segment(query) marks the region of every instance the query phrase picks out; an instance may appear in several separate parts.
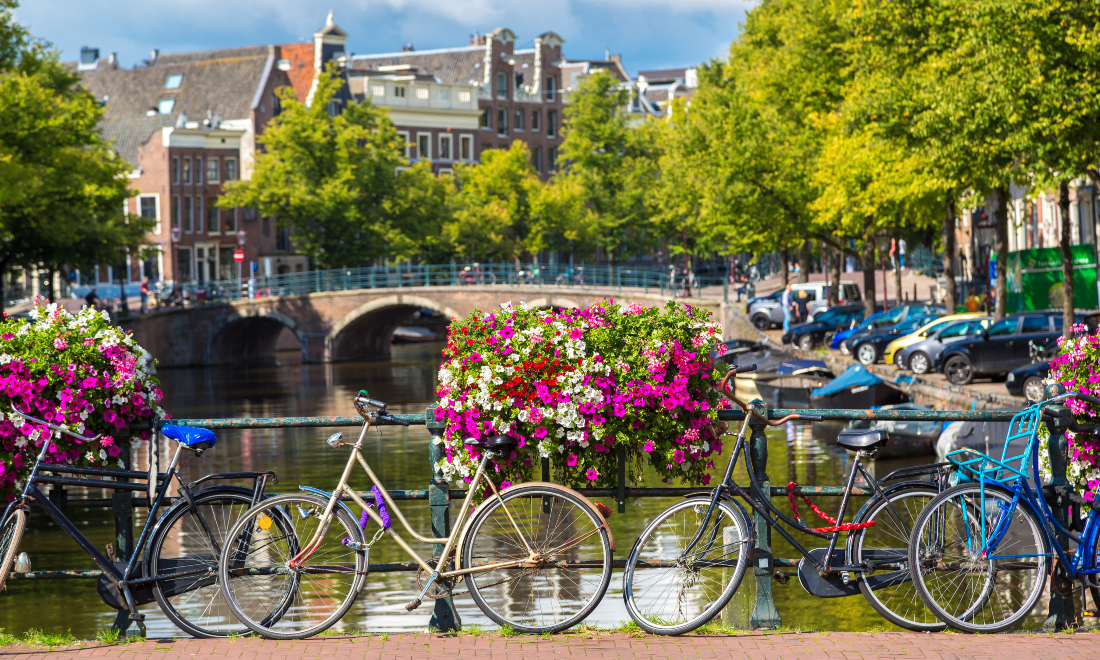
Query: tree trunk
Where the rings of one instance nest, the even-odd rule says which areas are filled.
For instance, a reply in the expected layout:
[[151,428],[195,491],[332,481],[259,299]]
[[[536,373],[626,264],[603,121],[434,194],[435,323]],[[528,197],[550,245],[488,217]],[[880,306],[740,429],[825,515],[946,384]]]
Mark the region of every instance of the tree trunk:
[[784,248],[780,253],[781,271],[781,279],[782,287],[785,288],[789,283],[789,256],[788,249]]
[[899,306],[902,304],[902,271],[900,261],[900,251],[899,244],[900,238],[899,233],[895,230],[892,235],[895,254],[894,255],[894,264],[895,295],[896,305]]
[[56,294],[54,284],[54,278],[55,272],[52,268],[47,270],[47,297],[49,302],[52,303],[56,302]]
[[1061,219],[1061,230],[1060,243],[1062,263],[1063,281],[1062,293],[1063,297],[1063,337],[1071,338],[1073,333],[1072,327],[1074,322],[1074,296],[1073,267],[1071,249],[1071,234],[1069,190],[1068,181],[1062,181],[1059,186],[1059,203]]
[[945,208],[945,214],[943,222],[943,235],[944,251],[942,261],[945,279],[944,292],[944,305],[948,314],[955,313],[956,305],[955,258],[957,247],[955,237],[955,201],[952,192],[947,197]]
[[1009,191],[1008,186],[1001,186],[996,189],[998,201],[995,216],[994,252],[996,256],[996,273],[994,319],[999,320],[1006,316],[1007,304],[1007,279],[1006,272],[1008,249],[1008,217]]
[[829,302],[830,306],[839,304],[841,289],[841,283],[842,261],[844,257],[842,252],[826,248],[829,260],[830,281]]
[[811,254],[810,241],[804,241],[799,250],[799,267],[800,267],[798,279],[799,283],[809,283]]
[[875,279],[876,275],[875,252],[875,247],[874,240],[869,236],[864,239],[864,243],[861,258],[863,274],[863,293],[865,309],[865,319],[876,312],[876,302]]

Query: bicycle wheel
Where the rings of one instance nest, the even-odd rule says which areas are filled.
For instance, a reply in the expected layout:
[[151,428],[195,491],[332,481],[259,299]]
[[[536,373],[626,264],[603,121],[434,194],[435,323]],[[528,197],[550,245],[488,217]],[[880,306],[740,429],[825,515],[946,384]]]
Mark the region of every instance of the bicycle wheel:
[[169,508],[159,520],[146,554],[147,576],[183,574],[177,578],[153,583],[153,592],[162,611],[181,630],[197,638],[223,637],[233,634],[247,634],[248,630],[238,620],[223,597],[217,577],[218,561],[230,529],[252,504],[252,491],[243,488],[219,487],[199,491],[193,495],[195,510],[182,498]]
[[26,526],[27,512],[19,508],[13,508],[0,527],[0,592],[6,588],[6,581],[11,571]]
[[[913,577],[914,587],[928,608],[949,626],[964,632],[994,633],[1010,629],[1026,618],[1041,596],[1051,565],[1051,550],[1039,519],[1024,502],[1013,508],[1013,494],[1006,489],[987,484],[984,490],[984,510],[980,484],[967,483],[948,490],[933,499],[915,521],[909,548],[909,566],[921,568]],[[1002,528],[1003,535],[990,556],[983,552],[982,539],[994,539]]]
[[[348,547],[343,541],[362,543],[362,534],[355,520],[338,504],[323,528],[321,517],[327,505],[327,498],[298,494],[274,496],[245,512],[228,533],[226,546],[220,557],[218,573],[223,595],[236,617],[251,630],[265,637],[276,639],[302,639],[322,632],[338,621],[352,605],[363,585],[366,568],[365,552]],[[313,552],[301,552],[311,543]]]
[[[721,499],[703,529],[709,499],[694,498],[673,504],[653,520],[644,530],[632,549],[625,566],[623,593],[627,609],[638,625],[650,634],[679,635],[692,631],[719,614],[739,587],[748,566],[752,535],[748,522],[739,507]],[[701,529],[700,539],[689,553],[685,554],[688,545]]]
[[918,632],[942,630],[947,626],[926,607],[917,595],[908,571],[908,542],[917,516],[939,492],[933,486],[912,486],[885,492],[886,498],[876,496],[861,509],[854,522],[875,521],[875,526],[852,532],[848,540],[848,563],[852,565],[867,564],[873,566],[874,570],[861,576],[859,588],[870,605],[882,616],[899,627]]
[[613,556],[603,517],[575,492],[547,485],[528,484],[507,488],[500,499],[494,498],[481,505],[466,530],[462,550],[462,566],[467,568],[485,564],[526,559],[535,553],[533,565],[521,568],[506,568],[467,574],[465,580],[471,595],[480,609],[495,622],[525,633],[559,632],[579,623],[599,604],[609,585],[613,566]]

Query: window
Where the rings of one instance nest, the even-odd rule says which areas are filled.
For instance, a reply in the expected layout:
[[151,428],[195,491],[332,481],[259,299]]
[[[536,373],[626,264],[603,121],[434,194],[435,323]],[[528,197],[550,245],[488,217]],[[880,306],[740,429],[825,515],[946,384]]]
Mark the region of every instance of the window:
[[211,234],[218,234],[221,232],[220,213],[220,209],[216,206],[217,198],[211,196],[208,200],[208,232]]
[[502,108],[498,110],[497,121],[498,119],[497,131],[498,135],[507,135],[507,110]]
[[1014,334],[1017,326],[1018,320],[1017,318],[1006,318],[995,323],[989,330],[989,336],[1002,336]]
[[1035,333],[1045,333],[1050,332],[1050,325],[1046,316],[1024,316],[1021,332],[1022,334]]
[[262,232],[264,237],[270,237],[270,218],[264,217],[262,220]]
[[551,102],[555,101],[556,93],[556,77],[546,77],[546,95],[547,101]]
[[180,161],[179,157],[173,157],[172,162],[172,184],[180,184]]
[[488,107],[482,110],[480,122],[480,127],[483,129],[491,129],[491,111]]
[[203,204],[204,198],[201,196],[195,196],[194,201],[195,205],[196,229],[199,234],[203,233],[204,221]]
[[508,99],[508,86],[507,75],[501,71],[497,75],[497,99]]
[[531,121],[531,131],[539,131],[541,127],[540,124],[541,112],[537,110],[532,112]]
[[552,171],[556,170],[557,148],[552,146],[548,150],[548,170]]
[[208,158],[206,162],[206,179],[208,183],[217,183],[220,181],[219,160],[216,158]]
[[440,135],[439,144],[439,158],[443,160],[452,160],[452,135]]
[[438,93],[438,99],[441,101],[449,101],[449,90],[445,89],[441,89]]
[[157,108],[158,114],[171,114],[174,108],[175,99],[163,99],[158,102]]
[[547,136],[551,138],[556,138],[557,116],[557,110],[550,110],[548,113]]
[[940,332],[938,336],[940,341],[950,338],[962,337],[967,335],[969,330],[975,324],[972,322],[958,322],[960,323],[951,324]]
[[409,133],[404,131],[399,131],[398,135],[402,145],[402,152],[405,157],[408,158],[410,157],[410,146],[411,146]]
[[237,213],[238,209],[235,208],[226,210],[222,216],[224,227],[223,231],[228,234],[237,232]]
[[372,85],[371,89],[372,91],[372,96],[377,97],[385,97],[385,85]]
[[459,101],[463,103],[468,103],[471,99],[471,95],[469,91],[460,91],[459,94]]
[[152,233],[160,234],[161,230],[157,208],[158,196],[141,196],[139,200],[138,212],[141,217],[155,220],[157,223]]
[[287,228],[283,227],[284,228],[277,228],[276,235],[276,250],[281,251],[287,251],[289,248],[289,232]]
[[515,119],[514,130],[518,131],[522,131],[524,127],[524,110],[515,110]]
[[177,265],[178,265],[177,281],[182,282],[189,282],[192,278],[191,248],[187,247],[178,247]]
[[406,98],[406,88],[402,86],[395,86],[394,91],[394,96],[397,98]]
[[533,150],[532,155],[533,165],[537,172],[542,172],[542,146],[536,146]]
[[184,157],[182,165],[182,181],[184,185],[188,185],[192,184],[192,160],[188,157]]
[[463,160],[471,160],[472,156],[472,136],[466,135],[460,136],[460,158]]
[[417,98],[421,100],[429,100],[430,90],[426,88],[417,88]]
[[164,87],[164,89],[179,89],[181,85],[183,74],[172,74],[167,77]]
[[328,105],[327,111],[330,117],[335,117],[340,114],[341,108],[341,102],[338,100],[331,100]]
[[189,195],[183,196],[183,212],[182,216],[184,225],[182,230],[186,233],[193,233],[194,229],[193,198]]
[[203,161],[201,157],[195,159],[195,181],[196,185],[201,185],[203,182],[203,166],[202,168]]
[[274,96],[272,99],[272,106],[273,116],[279,116],[282,110],[281,106],[281,102],[278,96]]
[[234,181],[238,179],[237,168],[237,162],[235,158],[225,158],[226,177],[226,181]]
[[181,208],[181,199],[179,195],[173,196],[171,225],[173,229],[181,228],[181,219],[182,215]]
[[[219,278],[223,280],[235,280],[237,275],[237,265],[233,258],[233,254],[237,246],[220,245],[217,249],[217,253],[219,256]],[[212,254],[215,249],[211,247]]]
[[418,158],[425,159],[431,159],[430,141],[431,135],[427,133],[419,133],[417,145],[418,151]]

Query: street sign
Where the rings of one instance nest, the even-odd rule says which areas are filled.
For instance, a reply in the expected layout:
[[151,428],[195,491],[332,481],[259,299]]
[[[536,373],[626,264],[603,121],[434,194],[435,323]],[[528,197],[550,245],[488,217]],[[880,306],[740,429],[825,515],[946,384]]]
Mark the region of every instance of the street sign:
[[239,263],[243,262],[244,258],[244,254],[243,250],[238,250],[234,252],[234,260]]

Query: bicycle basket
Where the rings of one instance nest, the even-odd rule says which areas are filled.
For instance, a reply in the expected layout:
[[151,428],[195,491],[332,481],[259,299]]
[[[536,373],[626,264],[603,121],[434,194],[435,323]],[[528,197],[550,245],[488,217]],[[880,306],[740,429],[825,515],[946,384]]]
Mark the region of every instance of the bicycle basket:
[[[1036,433],[1041,419],[1042,407],[1034,405],[1014,415],[1009,424],[1000,460],[994,458],[972,448],[959,449],[948,453],[946,458],[976,481],[991,480],[1000,481],[1006,478],[1028,478],[1027,470],[1031,453],[1034,449]],[[1024,439],[1024,445],[1019,454],[1009,456],[1011,442]],[[1010,464],[1018,461],[1017,467]]]

